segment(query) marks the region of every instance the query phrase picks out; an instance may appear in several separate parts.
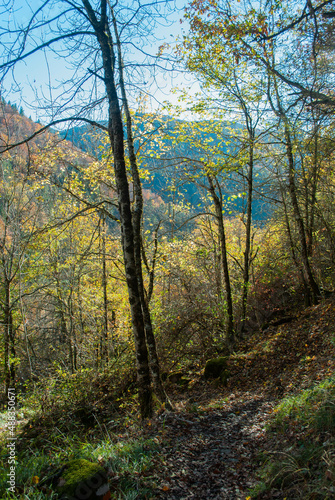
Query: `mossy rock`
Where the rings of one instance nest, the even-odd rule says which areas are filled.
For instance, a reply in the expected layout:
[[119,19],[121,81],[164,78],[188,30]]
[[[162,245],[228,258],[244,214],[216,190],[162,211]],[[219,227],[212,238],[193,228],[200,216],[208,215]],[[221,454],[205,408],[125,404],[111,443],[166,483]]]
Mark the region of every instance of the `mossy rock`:
[[64,465],[61,476],[58,480],[57,491],[59,494],[61,500],[109,500],[111,496],[109,488],[107,476],[105,470],[99,465],[83,459],[76,459],[70,461]]
[[227,386],[228,380],[230,376],[230,372],[227,368],[226,370],[223,370],[220,375],[220,379],[221,383],[225,386]]
[[206,362],[204,374],[204,377],[207,381],[207,379],[216,378],[220,377],[222,372],[226,370],[227,370],[227,363],[229,358],[227,357],[219,357],[217,358],[211,359]]

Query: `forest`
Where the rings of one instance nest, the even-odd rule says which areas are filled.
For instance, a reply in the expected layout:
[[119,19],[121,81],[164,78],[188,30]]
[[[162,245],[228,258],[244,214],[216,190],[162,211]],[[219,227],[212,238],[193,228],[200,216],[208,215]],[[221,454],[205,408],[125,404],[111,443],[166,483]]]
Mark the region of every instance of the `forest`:
[[335,94],[335,0],[155,0],[151,1],[61,0],[4,0],[0,6],[0,273],[0,498],[82,500],[137,499],[254,500],[330,500],[335,497]]

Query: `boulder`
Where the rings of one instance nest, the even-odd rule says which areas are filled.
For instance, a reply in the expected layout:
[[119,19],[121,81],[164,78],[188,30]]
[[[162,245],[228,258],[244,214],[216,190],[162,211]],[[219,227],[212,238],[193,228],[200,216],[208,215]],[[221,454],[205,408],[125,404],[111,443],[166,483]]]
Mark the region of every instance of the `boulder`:
[[61,500],[109,500],[111,497],[106,471],[99,465],[83,459],[75,459],[66,463],[62,469],[62,472],[57,482],[56,489]]
[[218,378],[220,377],[222,372],[226,370],[227,370],[227,363],[229,358],[227,357],[219,357],[217,358],[211,359],[207,361],[205,366],[204,377],[206,380],[212,378]]
[[226,369],[227,370],[223,370],[220,375],[220,379],[221,383],[225,386],[227,386],[228,380],[230,376],[230,371]]

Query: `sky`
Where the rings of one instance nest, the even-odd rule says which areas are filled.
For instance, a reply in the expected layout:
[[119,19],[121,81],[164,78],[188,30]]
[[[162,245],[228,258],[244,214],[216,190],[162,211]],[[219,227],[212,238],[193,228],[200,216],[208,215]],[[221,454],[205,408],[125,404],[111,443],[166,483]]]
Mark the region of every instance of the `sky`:
[[[68,61],[56,56],[48,49],[34,54],[25,60],[17,63],[13,74],[8,76],[2,88],[2,95],[6,100],[16,104],[18,108],[22,107],[26,116],[30,116],[35,121],[39,120],[44,124],[47,120],[46,111],[41,107],[43,102],[60,100],[66,88],[70,88],[71,82],[66,86],[61,84],[61,82],[72,77],[72,71],[69,67]],[[194,82],[190,75],[177,71],[158,71],[154,80],[148,73],[139,77],[138,72],[131,66],[128,77],[134,84],[129,90],[133,99],[141,91],[148,95],[147,104],[150,108],[157,109],[163,101],[177,102],[177,94],[171,94],[171,89],[176,86],[187,87],[194,87]],[[171,11],[169,15],[160,20],[160,24],[152,29],[152,37],[146,36],[136,39],[126,38],[131,44],[129,56],[138,63],[143,63],[143,51],[157,54],[159,46],[164,43],[173,45],[182,32],[187,30],[187,23],[180,23],[186,2],[182,0],[176,0],[175,7],[170,7]],[[11,7],[1,13],[2,22],[0,32],[2,42],[12,42],[14,37],[6,38],[5,32],[7,24],[14,20],[24,26],[31,16],[31,2],[24,0],[11,0]],[[42,36],[44,40],[51,35],[45,27],[39,30],[38,38]],[[33,1],[34,8],[38,8],[43,2]],[[56,113],[56,108],[48,108],[48,113],[52,112]],[[28,47],[32,47],[38,42],[32,41]],[[83,84],[83,89],[87,92],[88,86]],[[52,11],[53,16],[58,12]],[[171,0],[170,5],[174,5]],[[84,99],[84,90],[82,94]]]

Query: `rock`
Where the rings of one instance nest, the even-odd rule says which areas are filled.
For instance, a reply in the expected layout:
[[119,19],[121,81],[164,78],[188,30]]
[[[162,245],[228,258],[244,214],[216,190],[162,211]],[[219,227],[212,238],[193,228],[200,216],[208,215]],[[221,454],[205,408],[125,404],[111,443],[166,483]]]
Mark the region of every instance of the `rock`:
[[205,366],[204,377],[206,380],[212,378],[216,378],[220,377],[222,372],[226,370],[227,370],[227,363],[229,358],[227,357],[221,357],[217,358],[211,359],[207,361]]
[[105,470],[99,465],[83,459],[76,459],[70,461],[63,466],[61,476],[59,477],[56,489],[61,500],[109,500],[111,497],[107,476]]
[[230,372],[227,368],[226,370],[223,370],[220,375],[220,379],[221,383],[225,386],[227,386],[227,383],[230,376]]

